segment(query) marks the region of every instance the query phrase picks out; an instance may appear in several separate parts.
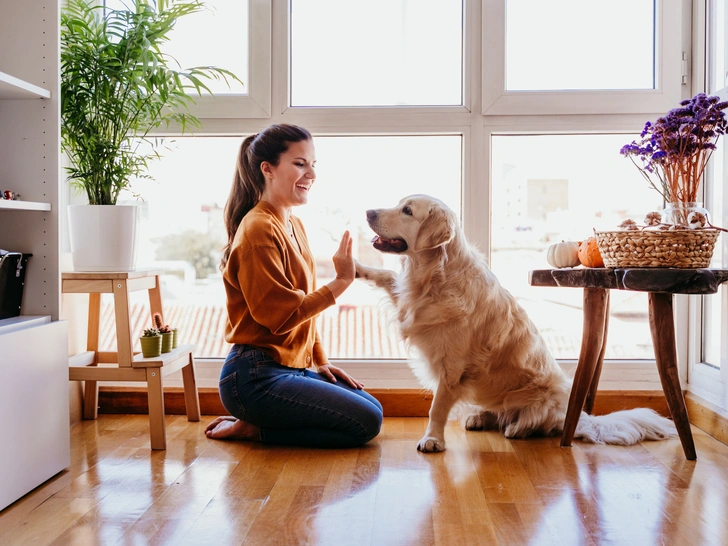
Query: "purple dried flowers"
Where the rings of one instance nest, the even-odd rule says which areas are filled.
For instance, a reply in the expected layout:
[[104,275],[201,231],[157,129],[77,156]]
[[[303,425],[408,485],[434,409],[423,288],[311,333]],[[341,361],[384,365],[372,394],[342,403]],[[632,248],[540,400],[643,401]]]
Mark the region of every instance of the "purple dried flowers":
[[653,188],[660,193],[667,202],[693,202],[698,200],[698,191],[704,170],[716,146],[717,139],[725,133],[728,126],[724,111],[728,106],[728,102],[720,102],[719,97],[700,93],[691,99],[682,101],[679,108],[672,109],[663,117],[659,118],[653,123],[647,121],[639,139],[622,147],[620,153],[630,158]]

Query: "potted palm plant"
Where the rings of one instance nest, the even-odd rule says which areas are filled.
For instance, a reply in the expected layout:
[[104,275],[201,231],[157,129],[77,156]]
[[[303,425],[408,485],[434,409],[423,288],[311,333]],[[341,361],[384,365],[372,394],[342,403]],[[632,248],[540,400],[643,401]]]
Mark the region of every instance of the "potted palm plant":
[[89,205],[69,205],[69,223],[74,269],[78,271],[108,271],[133,270],[135,266],[137,206],[116,206],[120,193],[129,188],[132,179],[149,178],[147,171],[148,162],[159,157],[160,140],[153,138],[154,129],[175,125],[183,132],[201,126],[200,120],[188,111],[194,96],[210,91],[204,82],[212,79],[239,80],[233,73],[220,67],[206,66],[181,69],[175,59],[164,53],[164,47],[178,19],[206,9],[202,1],[140,0],[124,0],[122,9],[109,9],[92,0],[68,0],[61,12],[61,137],[62,149],[69,159],[68,178],[71,186],[85,194]]

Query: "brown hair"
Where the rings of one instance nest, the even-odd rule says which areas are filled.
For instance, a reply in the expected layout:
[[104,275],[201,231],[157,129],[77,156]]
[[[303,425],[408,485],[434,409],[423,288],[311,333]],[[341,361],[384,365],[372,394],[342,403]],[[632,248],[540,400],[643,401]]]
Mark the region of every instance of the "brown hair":
[[258,134],[246,137],[240,147],[231,191],[225,205],[224,218],[228,239],[227,245],[223,249],[223,255],[219,269],[223,270],[228,260],[236,232],[244,216],[261,200],[265,187],[265,179],[260,168],[262,162],[268,162],[273,166],[277,166],[281,155],[287,151],[290,143],[311,140],[311,134],[305,129],[291,124],[273,124]]

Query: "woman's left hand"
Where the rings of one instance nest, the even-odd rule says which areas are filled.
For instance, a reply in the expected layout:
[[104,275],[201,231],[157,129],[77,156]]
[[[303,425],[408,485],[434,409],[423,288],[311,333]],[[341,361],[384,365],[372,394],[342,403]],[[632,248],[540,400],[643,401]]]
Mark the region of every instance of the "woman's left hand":
[[352,377],[345,371],[329,363],[318,366],[317,369],[318,373],[332,383],[337,383],[337,377],[353,388],[362,389],[364,385]]

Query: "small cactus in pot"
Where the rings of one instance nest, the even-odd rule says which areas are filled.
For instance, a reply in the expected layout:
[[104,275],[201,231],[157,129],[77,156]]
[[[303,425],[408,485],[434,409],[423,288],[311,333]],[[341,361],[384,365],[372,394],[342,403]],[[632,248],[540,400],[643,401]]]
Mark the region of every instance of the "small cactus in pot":
[[154,313],[153,316],[154,327],[159,331],[162,337],[162,347],[161,352],[163,353],[170,352],[177,345],[174,343],[175,329],[171,328],[168,324],[164,324],[162,317],[160,313]]
[[144,330],[142,336],[140,337],[140,341],[143,358],[149,358],[160,356],[162,348],[162,336],[157,328],[153,327]]

